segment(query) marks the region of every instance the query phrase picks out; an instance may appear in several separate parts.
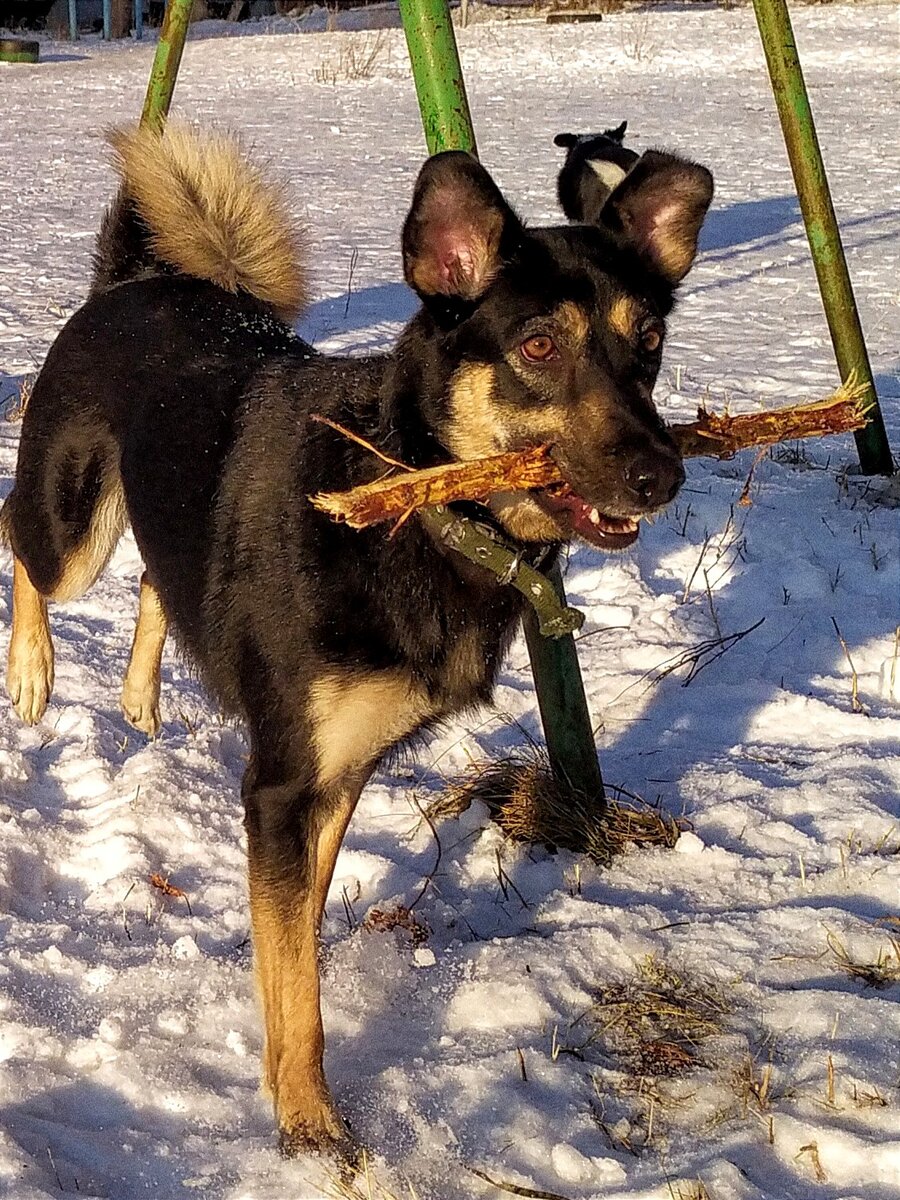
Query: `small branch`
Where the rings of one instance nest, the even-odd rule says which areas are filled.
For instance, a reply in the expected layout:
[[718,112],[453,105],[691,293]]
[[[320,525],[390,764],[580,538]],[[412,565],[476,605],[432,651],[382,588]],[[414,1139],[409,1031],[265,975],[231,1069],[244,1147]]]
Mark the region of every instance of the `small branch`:
[[505,1181],[495,1180],[485,1173],[475,1168],[468,1168],[469,1172],[494,1187],[513,1195],[528,1198],[532,1200],[569,1200],[569,1198],[557,1193],[529,1188]]
[[721,657],[735,645],[761,626],[766,621],[764,617],[742,631],[702,642],[690,649],[683,652],[674,658],[669,665],[658,670],[653,682],[659,682],[669,675],[690,664],[690,670],[681,685],[686,688],[702,670]]
[[[384,521],[403,519],[413,510],[464,500],[480,500],[499,492],[519,492],[567,484],[547,446],[415,471],[387,456],[356,434],[319,415],[316,419],[357,442],[386,462],[407,472],[404,476],[378,480],[340,493],[320,493],[309,498],[316,508],[356,529]],[[701,409],[697,421],[668,427],[683,457],[729,458],[742,449],[784,441],[853,431],[863,427],[867,420],[860,400],[865,390],[850,382],[824,401],[737,416],[711,414]]]
[[[544,487],[562,480],[558,466],[549,458],[547,446],[524,452],[510,453],[464,463],[453,463],[411,472],[403,477],[391,477],[360,486],[343,493],[320,493],[310,498],[315,507],[354,528],[362,528],[385,520],[402,518],[413,509],[444,504],[457,499],[480,500],[499,491],[525,491]],[[321,417],[315,418],[336,428],[341,428]],[[359,443],[358,437],[341,429]],[[404,465],[385,459],[397,466]]]
[[412,472],[412,468],[405,464],[386,455],[369,441],[338,423],[320,414],[312,414],[311,419],[315,422],[323,424],[338,432],[367,450],[389,465],[396,467],[406,472]]

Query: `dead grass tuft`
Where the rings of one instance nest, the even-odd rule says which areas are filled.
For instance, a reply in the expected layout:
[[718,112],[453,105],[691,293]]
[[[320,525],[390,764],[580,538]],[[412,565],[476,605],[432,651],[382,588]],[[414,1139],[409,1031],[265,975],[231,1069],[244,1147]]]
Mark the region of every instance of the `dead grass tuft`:
[[679,836],[678,822],[660,808],[620,789],[610,788],[606,808],[555,778],[545,751],[539,747],[529,747],[500,760],[475,765],[464,778],[427,809],[433,821],[462,814],[476,800],[484,803],[505,833],[514,840],[586,854],[599,864],[607,864],[630,844],[673,847]]
[[691,980],[679,971],[650,954],[638,965],[635,978],[605,986],[586,1016],[596,1029],[595,1037],[602,1039],[626,1059],[639,1075],[653,1077],[678,1075],[701,1065],[700,1050],[703,1042],[724,1032],[724,1020],[732,1008],[722,988],[713,982]]
[[753,1112],[763,1115],[768,1114],[772,1100],[778,1098],[774,1095],[772,1086],[773,1076],[773,1066],[770,1061],[761,1067],[749,1053],[732,1072],[732,1090],[742,1109],[742,1114],[746,1116]]
[[315,82],[335,85],[341,82],[368,80],[375,75],[381,59],[387,47],[384,31],[380,30],[371,35],[356,36],[351,34],[342,38],[335,59],[323,59],[313,73]]
[[363,1148],[358,1171],[352,1174],[349,1170],[338,1173],[329,1172],[327,1176],[329,1190],[325,1194],[325,1200],[419,1200],[418,1194],[408,1180],[404,1189],[398,1193],[391,1190],[373,1175],[369,1162],[367,1152]]
[[20,422],[23,418],[31,396],[37,376],[30,375],[24,377],[19,385],[18,394],[14,393],[8,398],[5,416],[6,421],[13,423]]
[[387,909],[372,908],[362,923],[362,928],[368,932],[388,932],[399,929],[408,934],[414,946],[419,947],[425,944],[429,937],[429,928],[404,904]]
[[686,1180],[673,1183],[668,1181],[668,1187],[672,1200],[714,1200],[705,1184],[699,1178],[695,1180]]
[[879,949],[877,957],[874,961],[863,961],[853,958],[845,946],[835,934],[828,932],[827,937],[828,945],[833,961],[837,968],[852,978],[861,981],[865,986],[880,989],[886,988],[900,981],[900,937],[893,935],[888,936],[888,944],[890,948],[883,946]]

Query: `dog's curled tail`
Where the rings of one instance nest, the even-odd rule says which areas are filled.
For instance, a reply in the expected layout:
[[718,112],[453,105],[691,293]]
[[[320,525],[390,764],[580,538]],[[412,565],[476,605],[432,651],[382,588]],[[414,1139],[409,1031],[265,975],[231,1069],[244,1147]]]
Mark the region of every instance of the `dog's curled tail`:
[[247,161],[235,140],[218,133],[201,133],[186,126],[168,125],[162,133],[143,127],[112,130],[108,135],[121,179],[120,190],[105,217],[97,240],[92,291],[96,292],[146,273],[159,272],[162,263],[180,273],[205,279],[230,292],[246,291],[271,307],[283,319],[290,322],[304,309],[307,299],[303,233],[285,208],[277,186]]

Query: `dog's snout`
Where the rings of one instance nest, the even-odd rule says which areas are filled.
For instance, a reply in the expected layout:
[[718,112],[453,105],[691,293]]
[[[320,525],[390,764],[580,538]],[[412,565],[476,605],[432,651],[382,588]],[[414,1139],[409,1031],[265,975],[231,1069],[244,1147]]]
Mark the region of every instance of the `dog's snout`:
[[624,481],[629,492],[638,502],[641,507],[649,510],[662,506],[674,498],[684,481],[685,477],[684,470],[680,460],[673,455],[661,455],[639,454],[624,469]]

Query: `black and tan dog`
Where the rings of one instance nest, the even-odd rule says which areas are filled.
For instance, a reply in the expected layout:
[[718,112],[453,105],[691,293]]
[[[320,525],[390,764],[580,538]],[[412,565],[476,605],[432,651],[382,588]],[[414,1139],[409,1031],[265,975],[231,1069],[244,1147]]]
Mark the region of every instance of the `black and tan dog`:
[[381,460],[310,417],[324,413],[414,467],[551,442],[571,488],[562,494],[502,494],[478,511],[525,554],[578,536],[601,549],[617,550],[635,541],[640,517],[660,509],[679,489],[684,470],[651,399],[674,288],[690,268],[713,187],[707,170],[667,154],[647,153],[610,198],[597,225],[526,230],[479,163],[457,151],[433,157],[420,172],[402,239],[405,276],[424,302],[391,353],[365,358],[321,357],[287,327],[303,301],[302,250],[276,196],[226,141],[175,130],[116,136],[123,185],[101,233],[93,294],[59,335],[33,391],[23,426],[15,485],[2,516],[14,553],[14,618],[8,680],[13,702],[26,721],[41,717],[53,679],[46,601],[79,595],[101,572],[127,520],[147,565],[127,692],[137,715],[157,702],[159,655],[169,622],[222,705],[245,719],[252,749],[244,783],[253,936],[266,1025],[265,1071],[284,1147],[344,1147],[348,1137],[323,1077],[317,934],[336,856],[362,786],[385,754],[412,733],[489,698],[499,662],[518,624],[520,595],[435,541],[414,517],[389,540],[381,529],[353,532],[315,511],[307,496],[372,480],[385,470]]

